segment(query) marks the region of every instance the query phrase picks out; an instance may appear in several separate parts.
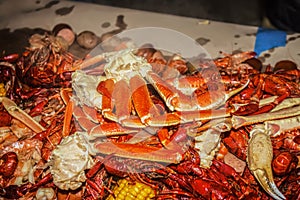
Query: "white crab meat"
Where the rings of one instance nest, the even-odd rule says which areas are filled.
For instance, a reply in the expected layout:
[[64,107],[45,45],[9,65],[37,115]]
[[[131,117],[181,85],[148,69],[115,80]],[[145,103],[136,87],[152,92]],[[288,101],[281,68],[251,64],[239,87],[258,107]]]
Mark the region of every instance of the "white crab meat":
[[80,187],[86,180],[85,172],[83,171],[92,167],[94,163],[92,158],[89,144],[84,134],[78,132],[74,134],[63,139],[63,140],[56,148],[51,154],[50,165],[50,171],[53,177],[53,181],[55,185],[61,189],[66,190],[70,190],[68,189],[74,190]]

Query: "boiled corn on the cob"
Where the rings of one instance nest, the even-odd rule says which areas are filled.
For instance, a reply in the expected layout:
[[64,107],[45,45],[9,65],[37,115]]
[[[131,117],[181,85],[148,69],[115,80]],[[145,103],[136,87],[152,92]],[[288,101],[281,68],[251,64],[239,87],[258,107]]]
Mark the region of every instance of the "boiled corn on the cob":
[[149,186],[139,182],[131,182],[126,179],[120,179],[117,184],[113,191],[115,196],[115,199],[112,194],[111,196],[110,194],[107,200],[129,200],[133,199],[140,200],[149,200],[154,197],[155,197],[155,190],[153,189]]
[[2,97],[6,96],[6,92],[5,85],[2,83],[0,83],[0,97]]

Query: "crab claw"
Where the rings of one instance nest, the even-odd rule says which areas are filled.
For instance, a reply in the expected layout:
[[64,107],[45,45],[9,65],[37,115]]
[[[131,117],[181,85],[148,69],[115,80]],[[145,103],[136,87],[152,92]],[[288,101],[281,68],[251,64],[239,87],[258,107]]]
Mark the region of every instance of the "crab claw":
[[271,140],[268,134],[267,130],[265,130],[263,125],[257,125],[250,131],[251,138],[249,141],[247,152],[247,163],[249,168],[264,190],[272,197],[277,200],[281,200],[286,199],[284,195],[278,189],[274,182],[271,165],[272,160],[273,156],[272,145]]

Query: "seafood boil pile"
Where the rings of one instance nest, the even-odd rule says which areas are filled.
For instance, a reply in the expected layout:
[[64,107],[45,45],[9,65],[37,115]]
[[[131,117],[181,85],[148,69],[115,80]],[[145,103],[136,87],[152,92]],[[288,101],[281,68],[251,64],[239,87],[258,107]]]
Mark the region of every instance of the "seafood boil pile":
[[274,66],[262,66],[254,52],[243,52],[231,55],[226,54],[209,62],[191,63],[178,54],[168,55],[150,45],[146,45],[135,49],[125,49],[101,54],[91,58],[77,59],[62,47],[57,37],[46,34],[39,36],[23,54],[6,55],[0,58],[0,197],[4,199],[204,199],[300,199],[300,71],[295,63],[288,61],[281,61]]

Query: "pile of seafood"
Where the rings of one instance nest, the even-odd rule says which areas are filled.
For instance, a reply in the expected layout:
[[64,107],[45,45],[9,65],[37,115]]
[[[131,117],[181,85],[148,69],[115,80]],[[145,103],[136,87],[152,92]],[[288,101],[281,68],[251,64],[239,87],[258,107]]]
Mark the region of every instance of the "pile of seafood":
[[21,55],[9,55],[0,57],[0,197],[6,199],[137,199],[300,199],[300,72],[297,65],[289,61],[279,62],[274,66],[262,66],[254,52],[243,52],[231,55],[226,54],[209,62],[200,63],[196,66],[177,54],[167,55],[150,45],[106,53],[90,58],[76,59],[62,47],[56,37],[49,35],[42,35]]

